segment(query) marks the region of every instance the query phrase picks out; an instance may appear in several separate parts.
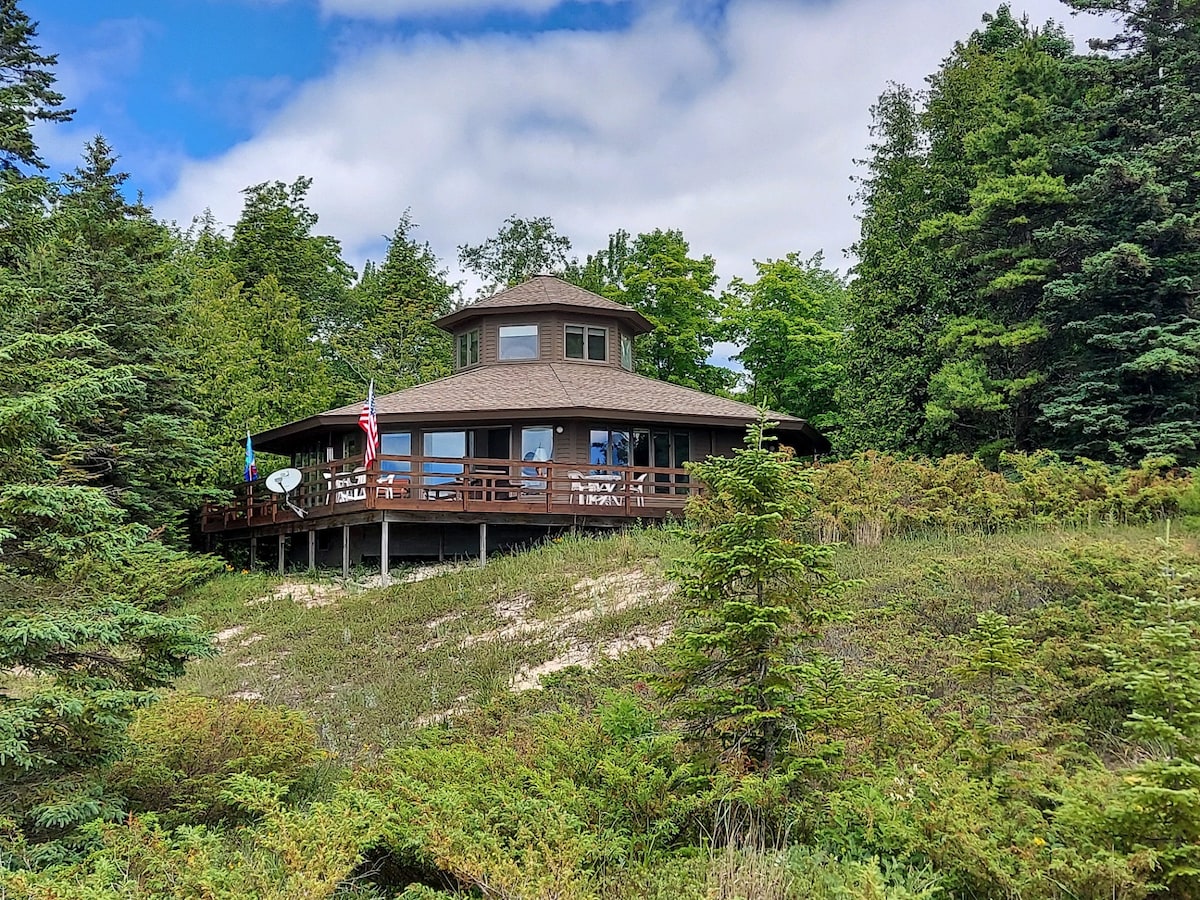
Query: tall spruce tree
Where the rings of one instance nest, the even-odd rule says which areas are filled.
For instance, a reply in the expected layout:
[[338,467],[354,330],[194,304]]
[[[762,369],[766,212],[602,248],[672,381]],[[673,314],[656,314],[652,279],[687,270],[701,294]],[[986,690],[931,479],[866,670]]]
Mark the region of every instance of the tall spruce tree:
[[1081,61],[1078,74],[1088,92],[1073,111],[1087,126],[1088,138],[1067,160],[1074,173],[1072,214],[1053,233],[1055,254],[1075,264],[1045,288],[1045,319],[1071,338],[1052,369],[1042,416],[1058,448],[1123,463],[1151,454],[1169,454],[1188,465],[1200,460],[1200,323],[1195,312],[1200,275],[1200,73],[1200,4],[1189,0],[1069,0],[1075,9],[1120,14],[1123,28],[1115,38],[1092,45],[1108,54]]
[[[183,509],[161,502],[158,483],[181,444],[177,435],[165,435],[167,453],[150,446],[168,423],[165,412],[180,400],[162,358],[169,355],[170,292],[158,282],[162,234],[142,211],[121,200],[107,147],[98,140],[60,198],[47,191],[45,181],[20,174],[13,162],[38,163],[28,126],[46,110],[62,101],[53,90],[52,57],[42,56],[31,43],[33,28],[12,2],[0,4],[0,57],[6,60],[0,93],[3,152],[9,165],[0,179],[0,463],[0,806],[5,820],[0,845],[7,866],[14,863],[6,842],[37,842],[29,863],[55,859],[79,823],[120,812],[106,796],[100,768],[117,752],[130,715],[210,645],[191,621],[165,615],[160,608],[170,596],[214,570],[213,560],[189,559],[164,547],[145,524],[130,522],[130,514],[153,524],[172,522]],[[172,503],[186,503],[187,489],[168,485]]]
[[858,258],[847,305],[848,350],[853,370],[838,392],[838,406],[844,410],[845,425],[837,440],[840,450],[871,448],[895,452],[929,451],[923,422],[929,381],[940,362],[934,340],[939,330],[939,311],[945,300],[944,260],[918,233],[920,222],[938,208],[937,181],[930,173],[925,157],[926,141],[920,122],[920,97],[904,85],[892,85],[873,106],[871,155],[855,196],[862,207],[860,237],[853,249]]
[[120,193],[127,176],[116,169],[115,155],[101,136],[86,146],[84,164],[64,178],[64,192],[56,201],[47,223],[48,235],[24,272],[24,282],[35,295],[36,313],[32,326],[44,334],[69,333],[82,326],[103,343],[103,351],[96,351],[101,365],[126,367],[131,377],[123,394],[98,399],[91,427],[77,431],[70,447],[63,448],[79,478],[104,489],[138,522],[164,528],[178,539],[183,514],[202,499],[197,482],[211,460],[201,436],[198,410],[190,401],[191,387],[182,375],[177,342],[183,301],[170,271],[174,237],[139,203],[129,203]]
[[61,122],[70,120],[74,110],[60,108],[65,98],[54,89],[56,55],[43,54],[34,42],[37,35],[36,26],[19,7],[17,0],[0,0],[0,169],[13,170],[20,166],[44,168],[32,134],[32,127],[35,122]]
[[1045,232],[1059,221],[1072,199],[1058,165],[1062,147],[1071,143],[1078,128],[1063,112],[1078,91],[1064,64],[1072,46],[1059,26],[1049,23],[1039,30],[1014,19],[1008,6],[1003,6],[949,58],[933,79],[923,122],[930,137],[930,165],[935,171],[950,172],[963,194],[921,227],[945,256],[946,294],[942,328],[936,339],[942,366],[930,378],[926,416],[929,428],[948,437],[948,448],[994,456],[1005,448],[1027,449],[1036,444],[1037,401],[1052,350],[1051,333],[1040,318],[1043,287],[1058,269]]

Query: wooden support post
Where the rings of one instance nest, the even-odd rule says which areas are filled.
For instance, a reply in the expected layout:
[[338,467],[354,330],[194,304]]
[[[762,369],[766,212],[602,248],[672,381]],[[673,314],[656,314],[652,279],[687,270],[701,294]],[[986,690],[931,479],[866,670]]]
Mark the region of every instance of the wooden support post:
[[252,572],[256,564],[257,548],[257,537],[253,535],[250,537],[249,560],[249,568]]
[[285,574],[285,535],[281,533],[278,536],[278,574],[282,576]]
[[439,528],[439,538],[438,559],[439,563],[444,562],[445,532],[445,526],[441,525]]
[[380,548],[381,558],[381,575],[382,581],[385,585],[389,582],[390,570],[389,524],[385,518],[381,522]]
[[308,569],[313,572],[316,568],[316,530],[311,530],[307,532],[308,544]]
[[348,578],[350,574],[350,526],[344,525],[342,528],[342,574],[344,578]]
[[486,566],[487,558],[487,523],[482,521],[479,525],[479,564],[481,567]]

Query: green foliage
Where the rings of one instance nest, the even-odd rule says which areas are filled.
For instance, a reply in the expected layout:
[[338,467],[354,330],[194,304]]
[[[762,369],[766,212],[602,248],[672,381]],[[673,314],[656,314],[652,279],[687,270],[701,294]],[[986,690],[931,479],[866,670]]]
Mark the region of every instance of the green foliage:
[[109,771],[107,780],[112,790],[125,799],[127,808],[137,813],[154,812],[166,826],[237,821],[244,812],[233,805],[226,791],[233,774],[250,775],[289,790],[298,786],[322,757],[312,722],[300,712],[243,701],[220,701],[185,695],[174,695],[138,713],[129,727],[125,750]]
[[843,321],[846,299],[846,285],[839,275],[824,268],[820,253],[806,260],[793,253],[780,260],[756,261],[757,279],[751,283],[735,277],[723,298],[725,337],[741,347],[735,358],[748,372],[750,401],[758,406],[802,417],[820,429],[836,427],[839,422],[834,393],[845,377],[845,365]]
[[18,6],[17,0],[3,0],[0,7],[0,92],[0,168],[11,172],[18,164],[40,168],[46,167],[39,156],[32,132],[35,122],[67,122],[75,111],[60,108],[65,98],[52,88],[56,79],[53,70],[58,56],[42,54],[34,41],[37,35],[36,26]]
[[722,336],[722,302],[716,295],[715,259],[707,255],[697,259],[690,256],[690,248],[681,231],[655,229],[630,240],[627,231],[619,231],[610,236],[607,249],[588,256],[584,264],[574,262],[565,269],[564,277],[576,284],[637,309],[654,325],[653,332],[638,339],[636,365],[638,373],[716,394],[731,387],[735,380],[733,371],[708,363],[715,343]]
[[392,236],[384,262],[377,268],[369,263],[349,296],[355,312],[343,333],[329,336],[332,350],[359,380],[347,390],[352,394],[361,390],[361,382],[374,381],[377,391],[384,394],[450,374],[453,368],[450,336],[433,325],[433,321],[450,312],[454,291],[428,245],[418,244],[411,235],[415,226],[406,212]]
[[1144,747],[1150,758],[1129,770],[1090,815],[1090,825],[1109,841],[1109,845],[1128,854],[1151,853],[1158,881],[1170,896],[1192,896],[1200,886],[1200,607],[1191,578],[1171,571],[1165,592],[1151,591],[1138,606],[1144,626],[1132,647],[1118,646],[1110,651],[1116,673],[1131,697],[1132,711],[1126,724],[1129,734]]
[[946,289],[941,274],[946,264],[925,242],[917,240],[917,227],[923,216],[949,186],[933,179],[924,164],[924,144],[917,93],[902,85],[891,85],[872,108],[871,156],[855,197],[862,206],[861,234],[853,249],[859,261],[854,268],[847,306],[848,342],[846,353],[854,375],[839,386],[836,400],[845,418],[845,429],[835,437],[841,450],[876,449],[885,452],[908,452],[929,447],[922,433],[928,381],[940,363],[932,339],[939,331],[937,316]]
[[667,674],[660,679],[660,690],[673,701],[675,710],[698,736],[715,739],[724,751],[770,771],[780,751],[786,752],[792,735],[817,725],[827,712],[816,691],[816,662],[795,660],[795,649],[813,638],[828,615],[837,586],[831,579],[830,550],[797,541],[807,511],[808,471],[785,451],[769,450],[765,433],[770,424],[761,419],[749,428],[745,448],[736,449],[731,459],[713,458],[690,466],[691,475],[705,486],[705,497],[691,508],[690,515],[696,524],[695,551],[672,570],[687,607],[687,618],[672,642]]
[[234,276],[248,291],[273,278],[277,290],[297,300],[300,306],[300,317],[313,334],[323,334],[338,327],[345,313],[345,296],[354,276],[353,269],[341,259],[339,244],[334,238],[313,233],[319,217],[307,206],[307,195],[312,183],[310,178],[298,177],[291,185],[276,181],[250,186],[242,192],[246,199],[241,216],[235,226],[228,252],[228,260]]
[[156,699],[155,690],[181,675],[186,660],[211,653],[209,639],[197,632],[195,620],[167,615],[117,595],[97,592],[115,571],[130,572],[140,566],[150,566],[163,593],[172,593],[212,572],[213,560],[198,564],[145,547],[141,553],[106,564],[114,569],[88,572],[78,585],[47,580],[17,579],[0,571],[5,601],[0,612],[0,669],[7,671],[0,688],[0,800],[29,840],[39,842],[70,837],[76,826],[116,809],[104,792],[99,770],[119,753],[126,725],[136,710]]
[[482,282],[477,294],[478,298],[484,298],[540,274],[558,274],[564,269],[571,246],[569,238],[558,234],[550,217],[521,218],[514,214],[506,218],[496,235],[475,246],[463,245],[458,246],[459,260],[463,268],[479,277]]
[[938,460],[904,459],[870,452],[815,468],[811,476],[814,493],[813,534],[821,540],[876,544],[888,536],[912,534],[928,529],[989,532],[1021,526],[1050,527],[1103,524],[1112,525],[1148,523],[1177,516],[1195,491],[1193,478],[1172,467],[1169,460],[1149,459],[1138,469],[1124,469],[1085,459],[1065,462],[1050,451],[1031,454],[1005,453],[1000,456],[1003,474],[988,469],[981,462],[955,454]]
[[[168,229],[152,220],[144,205],[127,203],[120,192],[128,176],[115,170],[115,153],[99,136],[85,150],[84,165],[64,178],[65,192],[54,201],[43,240],[26,250],[18,281],[23,302],[13,307],[14,318],[8,323],[26,343],[32,339],[25,330],[62,337],[61,348],[71,356],[55,365],[68,373],[104,381],[102,390],[94,381],[87,393],[88,408],[72,410],[54,433],[26,436],[56,460],[64,482],[100,488],[135,521],[165,530],[168,537],[178,542],[182,516],[203,498],[197,484],[211,457],[198,429],[198,411],[191,401],[191,383],[181,370],[181,349],[176,342],[183,302],[169,264],[174,245]],[[33,374],[33,389],[19,391],[28,406],[43,385],[56,390],[45,371]],[[47,419],[57,414],[44,408]]]

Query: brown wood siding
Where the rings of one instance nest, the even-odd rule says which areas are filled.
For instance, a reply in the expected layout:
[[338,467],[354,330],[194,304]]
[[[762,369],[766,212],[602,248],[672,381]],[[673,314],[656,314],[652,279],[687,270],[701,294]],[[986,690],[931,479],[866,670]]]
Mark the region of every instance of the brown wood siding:
[[[493,365],[501,362],[498,357],[498,331],[501,326],[535,324],[539,327],[539,362],[567,362],[590,366],[609,366],[620,368],[620,337],[622,333],[634,337],[628,328],[623,328],[619,319],[604,315],[544,313],[518,313],[494,314],[471,321],[456,329],[453,336],[456,347],[459,335],[476,329],[480,330],[480,365]],[[567,324],[601,327],[607,330],[607,359],[603,362],[573,359],[568,360],[565,353],[565,328]]]

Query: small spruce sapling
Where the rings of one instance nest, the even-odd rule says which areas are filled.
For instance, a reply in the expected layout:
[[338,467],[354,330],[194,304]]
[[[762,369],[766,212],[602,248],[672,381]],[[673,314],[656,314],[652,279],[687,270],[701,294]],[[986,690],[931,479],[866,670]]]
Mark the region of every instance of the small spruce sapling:
[[981,686],[986,703],[977,709],[976,731],[983,750],[986,776],[990,782],[993,775],[995,763],[1007,750],[999,740],[999,728],[993,711],[1001,696],[1002,690],[1022,669],[1024,655],[1031,643],[1019,637],[1017,631],[1004,616],[990,609],[977,615],[977,624],[969,633],[960,652],[960,662],[951,670],[953,674],[967,682]]
[[696,550],[671,570],[687,606],[687,620],[666,650],[667,672],[655,682],[696,737],[715,739],[725,751],[767,772],[790,740],[814,726],[829,724],[831,711],[812,701],[804,685],[816,661],[798,659],[797,649],[813,640],[831,613],[832,601],[844,583],[834,580],[831,564],[832,547],[807,544],[799,537],[810,513],[808,471],[785,449],[770,449],[765,416],[749,427],[745,447],[735,450],[731,458],[716,457],[689,465],[690,474],[704,486],[704,495],[689,507]]
[[1116,673],[1123,678],[1134,708],[1127,721],[1127,730],[1143,747],[1150,758],[1125,774],[1118,792],[1101,814],[1107,829],[1129,852],[1153,851],[1163,884],[1170,896],[1193,896],[1200,887],[1200,603],[1188,578],[1168,568],[1166,590],[1149,592],[1146,600],[1137,604],[1145,624],[1132,648],[1110,651]]

